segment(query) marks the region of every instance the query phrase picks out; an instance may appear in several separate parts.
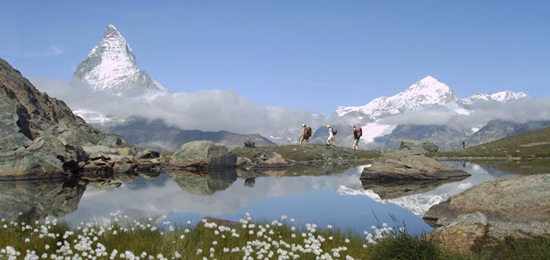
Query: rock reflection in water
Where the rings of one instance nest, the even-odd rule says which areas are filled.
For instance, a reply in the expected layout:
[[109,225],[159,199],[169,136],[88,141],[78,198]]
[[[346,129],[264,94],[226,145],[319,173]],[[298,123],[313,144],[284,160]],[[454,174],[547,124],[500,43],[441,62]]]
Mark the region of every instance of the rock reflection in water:
[[435,189],[444,184],[449,183],[460,181],[467,177],[461,179],[443,180],[415,181],[404,181],[382,182],[363,180],[362,181],[363,188],[366,190],[371,190],[375,193],[379,195],[381,199],[390,199],[402,197],[410,195],[423,193],[428,192]]
[[29,181],[14,181],[0,182],[0,217],[15,221],[16,218],[28,220],[37,220],[45,218],[47,216],[62,217],[76,210],[79,203],[86,189],[85,183],[76,179],[69,180]]
[[253,188],[255,183],[255,178],[246,178],[244,184],[244,186],[248,187]]
[[203,173],[199,174],[186,171],[174,171],[170,172],[170,176],[181,189],[186,192],[197,195],[211,195],[218,191],[225,190],[235,182],[237,178],[237,172],[233,169],[218,169],[216,170],[212,170],[207,173]]

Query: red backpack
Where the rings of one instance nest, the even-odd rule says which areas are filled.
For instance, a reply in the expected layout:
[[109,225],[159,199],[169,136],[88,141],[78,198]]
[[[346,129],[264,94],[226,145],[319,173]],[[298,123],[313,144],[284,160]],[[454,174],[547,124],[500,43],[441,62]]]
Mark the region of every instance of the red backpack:
[[359,138],[360,137],[362,136],[362,130],[359,126],[359,128],[357,128]]

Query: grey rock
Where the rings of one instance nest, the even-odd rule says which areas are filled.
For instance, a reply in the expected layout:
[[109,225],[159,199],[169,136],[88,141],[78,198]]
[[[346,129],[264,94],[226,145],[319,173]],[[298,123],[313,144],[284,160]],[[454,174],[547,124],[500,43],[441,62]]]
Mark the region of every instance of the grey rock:
[[433,143],[429,142],[425,142],[414,140],[406,139],[401,141],[400,147],[399,149],[401,150],[410,151],[414,153],[422,154],[429,153],[434,153],[438,151],[438,146]]
[[114,145],[123,147],[125,141],[119,137],[103,134],[89,125],[81,118],[73,114],[63,101],[58,100],[38,91],[31,83],[5,61],[0,58],[0,179],[24,179],[56,177],[80,170],[81,162],[87,161],[87,155],[82,146],[105,145],[114,141]]
[[440,227],[428,234],[428,237],[432,239],[436,243],[445,251],[462,253],[463,254],[471,254],[471,248],[475,243],[476,239],[482,238],[486,235],[487,227],[487,218],[481,211],[472,213],[460,215],[446,226]]
[[360,178],[363,182],[368,181],[393,181],[397,180],[404,181],[414,181],[462,179],[471,175],[460,170],[441,166],[436,160],[425,156],[402,151],[387,151],[389,152],[384,152],[380,158],[375,159],[371,166],[364,169]]
[[144,149],[146,150],[139,151],[136,155],[135,157],[138,159],[142,160],[145,159],[149,159],[160,158],[160,154],[159,152],[148,149]]
[[288,166],[288,162],[282,157],[282,155],[275,152],[270,152],[264,151],[254,155],[252,161],[254,162],[255,166],[256,167],[269,168],[286,167]]
[[237,158],[235,154],[229,152],[225,146],[217,145],[210,141],[194,141],[183,145],[180,149],[173,154],[171,158],[173,164],[180,165],[205,164],[209,168],[234,168],[236,164]]
[[454,222],[461,215],[480,212],[487,216],[487,222],[490,226],[488,236],[500,238],[507,236],[533,236],[550,234],[550,188],[550,173],[538,175],[522,176],[498,179],[483,183],[450,198],[446,201],[434,206],[424,215],[424,219],[433,226],[447,226]]

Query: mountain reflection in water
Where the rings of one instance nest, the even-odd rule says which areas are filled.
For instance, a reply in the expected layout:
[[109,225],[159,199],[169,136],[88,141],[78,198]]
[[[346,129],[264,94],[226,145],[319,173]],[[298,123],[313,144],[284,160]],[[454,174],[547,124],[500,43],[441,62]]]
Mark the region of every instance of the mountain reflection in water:
[[0,182],[0,217],[8,219],[22,218],[41,219],[47,216],[63,218],[73,224],[109,217],[111,212],[119,212],[134,218],[160,217],[165,214],[171,222],[182,223],[188,220],[197,221],[206,216],[238,221],[249,211],[256,220],[273,220],[285,215],[302,223],[330,224],[359,231],[370,229],[370,225],[379,225],[378,220],[392,225],[392,215],[400,222],[404,222],[411,233],[427,232],[432,229],[420,218],[429,207],[481,182],[511,174],[470,163],[459,163],[449,162],[446,166],[462,169],[472,174],[470,178],[450,183],[432,183],[393,185],[369,185],[364,188],[359,178],[363,167],[357,167],[346,170],[333,168],[305,167],[303,171],[295,168],[282,171],[257,172],[217,171],[202,175],[186,172],[163,173],[156,177],[140,176],[116,176],[111,179],[89,181],[84,180],[8,182]]

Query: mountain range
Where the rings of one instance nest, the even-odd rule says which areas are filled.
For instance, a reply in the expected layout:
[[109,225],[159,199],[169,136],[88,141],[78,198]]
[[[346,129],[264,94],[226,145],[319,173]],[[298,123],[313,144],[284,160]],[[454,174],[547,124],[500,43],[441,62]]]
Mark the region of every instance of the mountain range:
[[[394,149],[399,147],[401,140],[410,139],[433,142],[439,146],[441,150],[454,150],[462,148],[462,141],[469,145],[473,145],[491,141],[530,130],[540,129],[548,124],[545,120],[525,120],[511,116],[505,119],[497,118],[498,109],[488,110],[493,107],[505,108],[514,105],[519,108],[518,102],[528,102],[530,98],[523,92],[504,91],[487,94],[476,94],[462,99],[458,97],[450,87],[431,76],[427,76],[396,95],[389,97],[380,97],[375,99],[363,106],[341,106],[334,112],[338,117],[351,118],[363,128],[365,147],[369,149]],[[512,126],[514,130],[506,130]]]
[[[311,122],[306,122],[315,129],[311,141],[315,143],[324,142],[328,136],[327,123],[338,129],[337,144],[349,145],[352,123],[363,128],[362,148],[375,149],[397,148],[401,139],[414,139],[433,142],[439,146],[441,150],[453,150],[460,149],[464,140],[470,145],[494,140],[505,137],[511,133],[516,134],[528,129],[537,129],[545,125],[544,121],[502,116],[499,109],[487,110],[492,106],[503,108],[514,106],[521,108],[516,103],[531,99],[524,92],[503,91],[495,93],[480,93],[460,99],[448,85],[431,76],[426,76],[403,91],[389,97],[378,97],[362,106],[339,106],[332,115],[325,116],[311,115]],[[140,96],[171,95],[172,94],[138,67],[134,53],[121,33],[112,25],[108,25],[102,39],[79,65],[70,81],[73,87],[87,87],[96,92],[106,92],[125,97]],[[139,116],[129,117],[115,114],[111,115],[98,114],[92,111],[79,110],[74,112],[102,130],[119,134],[135,144],[158,149],[175,150],[180,143],[202,138],[223,143],[230,146],[240,146],[245,140],[254,139],[260,145],[287,144],[296,143],[300,135],[300,125],[289,125],[285,127],[268,130],[260,135],[246,135],[224,131],[208,132],[197,130],[181,129],[161,120],[147,120]],[[508,131],[509,124],[523,124],[512,131]]]

